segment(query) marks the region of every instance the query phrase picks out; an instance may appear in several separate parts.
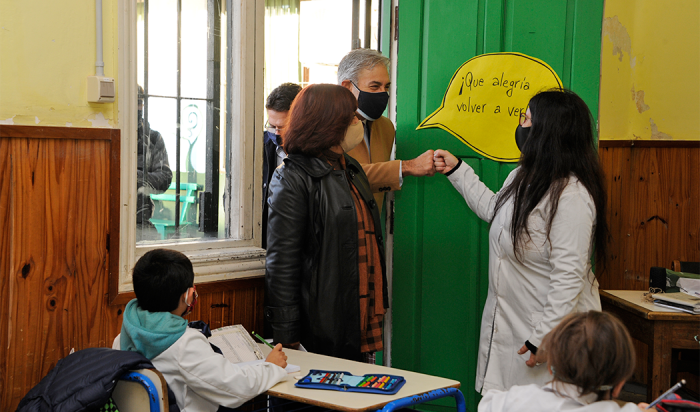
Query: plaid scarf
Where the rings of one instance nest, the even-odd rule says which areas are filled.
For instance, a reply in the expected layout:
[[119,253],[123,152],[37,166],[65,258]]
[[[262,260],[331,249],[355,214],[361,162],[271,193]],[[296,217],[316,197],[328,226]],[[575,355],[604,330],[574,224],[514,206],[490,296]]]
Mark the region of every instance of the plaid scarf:
[[[362,198],[359,192],[348,179],[356,210],[358,233],[358,262],[359,282],[360,330],[361,336],[360,347],[361,353],[372,353],[383,350],[382,327],[382,322],[385,311],[383,299],[383,280],[379,250],[375,233],[374,219],[370,210]],[[344,157],[328,149],[318,156],[325,160],[336,170],[346,170],[346,165]]]
[[374,222],[371,212],[355,187],[350,184],[357,213],[358,239],[358,257],[361,339],[361,353],[383,351],[382,328],[382,322],[385,311],[383,303],[383,282],[380,257],[375,232]]

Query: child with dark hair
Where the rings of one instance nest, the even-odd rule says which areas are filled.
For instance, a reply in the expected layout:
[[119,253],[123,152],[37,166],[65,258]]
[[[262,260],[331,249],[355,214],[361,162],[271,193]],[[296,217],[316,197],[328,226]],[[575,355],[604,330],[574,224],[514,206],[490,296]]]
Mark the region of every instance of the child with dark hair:
[[633,374],[635,365],[635,354],[630,335],[622,323],[616,318],[604,312],[588,311],[569,315],[546,336],[537,355],[538,361],[546,362],[553,381],[541,388],[536,385],[514,386],[507,391],[492,390],[487,392],[479,404],[478,412],[510,411],[515,412],[538,411],[615,412],[644,410],[649,404],[643,403],[636,405],[629,403],[622,406],[613,400],[618,396],[627,379]]
[[197,294],[193,284],[194,274],[191,262],[184,254],[173,250],[155,249],[144,254],[135,265],[133,272],[133,282],[136,298],[126,305],[121,332],[114,340],[113,348],[138,352],[148,358],[163,375],[174,394],[180,411],[216,411],[220,406],[235,408],[265,391],[286,377],[286,357],[279,343],[262,364],[241,366],[232,363],[212,349],[206,337],[198,329],[188,328],[188,323],[183,317],[190,313],[197,300]]

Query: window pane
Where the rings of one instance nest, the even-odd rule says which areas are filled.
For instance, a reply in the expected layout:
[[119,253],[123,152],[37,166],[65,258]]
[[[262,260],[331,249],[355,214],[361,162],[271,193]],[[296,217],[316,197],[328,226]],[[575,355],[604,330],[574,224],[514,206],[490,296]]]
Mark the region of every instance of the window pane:
[[160,95],[175,96],[177,91],[177,0],[148,0],[147,14],[148,34],[148,93],[152,95]]
[[[218,87],[207,92],[207,84],[223,84],[219,72],[207,72],[207,48],[223,46],[212,35],[222,33],[208,33],[210,18],[207,13],[214,13],[211,18],[222,19],[219,10],[207,10],[207,0],[182,1],[182,40],[179,44],[181,56],[180,96],[178,92],[176,70],[165,70],[169,66],[176,68],[178,46],[176,25],[178,17],[176,0],[148,0],[148,7],[139,7],[141,30],[137,31],[139,45],[145,44],[144,27],[148,24],[148,68],[161,67],[158,71],[148,70],[148,88],[144,92],[144,117],[139,134],[140,155],[137,167],[142,176],[150,177],[152,165],[149,160],[156,156],[163,160],[158,171],[169,179],[157,185],[147,183],[144,178],[138,182],[137,205],[137,244],[170,243],[183,240],[224,238],[227,232],[223,197],[227,167],[219,151],[225,150],[225,115],[212,116],[219,113],[225,94],[225,88],[217,95]],[[210,122],[217,122],[217,127],[207,127]],[[139,70],[144,71],[145,64],[139,64]],[[157,42],[152,34],[158,31]],[[168,45],[159,48],[153,44]],[[206,224],[200,224],[202,215]],[[222,59],[217,52],[215,58]]]
[[149,221],[153,218],[168,218],[170,211],[163,209],[163,203],[152,199],[150,195],[158,195],[165,192],[174,180],[173,178],[175,167],[175,127],[176,122],[175,99],[150,98],[143,101],[148,108],[148,122],[143,117],[139,119],[137,147],[138,156],[137,169],[138,173],[137,188],[137,229],[136,233],[137,241],[156,240],[160,238],[155,226]]
[[180,166],[181,170],[187,172],[189,177],[194,178],[198,175],[204,175],[206,171],[206,102],[199,100],[181,100],[181,130],[180,134],[181,142],[181,147]]
[[181,61],[182,77],[181,93],[183,97],[206,98],[207,62],[207,43],[209,36],[209,32],[206,0],[188,0],[182,2],[182,40],[181,45],[182,57]]

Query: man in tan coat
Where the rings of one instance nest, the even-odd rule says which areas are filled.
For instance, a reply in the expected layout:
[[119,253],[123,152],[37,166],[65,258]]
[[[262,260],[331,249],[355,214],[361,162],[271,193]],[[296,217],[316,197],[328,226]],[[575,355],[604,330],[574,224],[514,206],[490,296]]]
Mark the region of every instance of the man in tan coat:
[[369,49],[356,49],[347,54],[341,61],[338,68],[338,84],[350,90],[358,100],[358,109],[356,115],[364,124],[365,130],[364,141],[348,153],[360,163],[365,171],[379,208],[381,210],[385,192],[400,189],[405,176],[433,176],[435,172],[433,161],[433,150],[429,150],[412,160],[389,160],[395,140],[395,129],[391,121],[382,115],[387,105],[389,98],[388,92],[390,84],[390,78],[388,72],[389,59],[377,51]]

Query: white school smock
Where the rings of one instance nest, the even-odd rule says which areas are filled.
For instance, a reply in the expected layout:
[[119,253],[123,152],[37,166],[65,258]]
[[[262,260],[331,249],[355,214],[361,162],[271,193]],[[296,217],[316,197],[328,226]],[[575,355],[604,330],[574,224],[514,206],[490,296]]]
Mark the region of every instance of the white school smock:
[[611,400],[605,401],[595,401],[597,395],[593,393],[582,396],[578,396],[578,386],[558,382],[555,387],[549,384],[541,388],[536,385],[516,386],[507,391],[492,390],[487,392],[478,405],[478,412],[539,412],[543,411],[556,412],[560,411],[591,412],[640,412],[638,406],[632,403],[628,403],[621,406],[616,402]]
[[[256,365],[238,366],[212,350],[208,340],[200,331],[188,327],[184,333],[173,345],[151,360],[156,369],[162,373],[168,385],[175,395],[178,406],[182,412],[197,412],[216,411],[220,405],[231,408],[235,408],[265,391],[287,377],[287,372],[282,368],[274,364],[266,362]],[[112,349],[120,349],[120,335],[116,336]]]
[[[545,364],[531,368],[526,365],[530,352],[518,356],[517,351],[528,341],[539,348],[543,337],[570,313],[601,309],[597,282],[592,271],[590,260],[593,251],[596,210],[591,196],[578,179],[572,176],[560,197],[557,211],[552,222],[549,241],[546,236],[546,226],[549,216],[548,197],[543,198],[530,214],[528,221],[529,238],[525,237],[519,262],[515,257],[511,237],[512,197],[502,206],[497,215],[493,216],[497,196],[481,182],[470,166],[463,162],[448,178],[474,212],[482,219],[491,223],[489,234],[489,281],[487,297],[482,317],[475,389],[483,394],[490,389],[506,390],[515,385],[532,383],[542,386],[550,377]],[[517,168],[507,177],[504,187],[514,178],[517,172]]]

